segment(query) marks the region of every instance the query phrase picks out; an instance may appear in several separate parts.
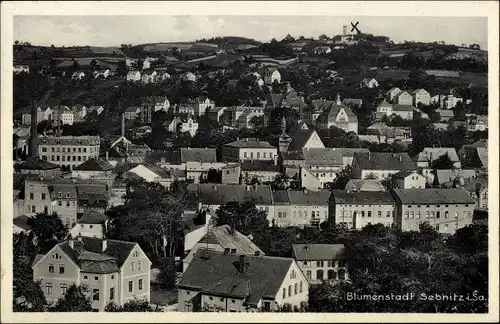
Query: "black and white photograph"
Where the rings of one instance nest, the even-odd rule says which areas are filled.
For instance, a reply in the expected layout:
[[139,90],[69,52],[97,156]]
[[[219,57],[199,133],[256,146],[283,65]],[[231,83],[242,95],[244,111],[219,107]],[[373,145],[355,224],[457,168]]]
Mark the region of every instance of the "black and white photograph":
[[[61,2],[61,13],[12,14],[10,38],[2,40],[2,85],[2,92],[12,100],[2,102],[2,232],[10,241],[2,241],[2,285],[13,285],[6,303],[12,317],[30,313],[93,312],[136,312],[165,313],[158,320],[167,322],[178,313],[293,313],[287,322],[311,313],[359,313],[466,314],[498,316],[498,29],[491,30],[491,14],[464,11],[458,3],[456,17],[444,3],[435,14],[391,14],[388,3],[375,13],[340,10],[336,14],[334,2],[315,3],[310,12],[303,2],[294,13],[279,10],[288,3],[242,2],[239,15],[224,11],[225,2],[212,2],[211,11],[177,14],[159,9],[148,14],[120,9],[120,2],[94,3],[92,11],[79,11]],[[145,321],[139,315],[120,320]],[[498,1],[490,7],[498,18]],[[4,56],[6,46],[12,49],[11,56]],[[162,2],[150,3],[150,11]]]

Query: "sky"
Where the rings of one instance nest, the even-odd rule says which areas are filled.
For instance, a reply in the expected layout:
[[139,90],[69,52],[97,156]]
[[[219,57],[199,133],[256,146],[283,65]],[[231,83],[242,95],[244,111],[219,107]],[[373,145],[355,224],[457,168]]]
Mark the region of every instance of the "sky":
[[350,21],[359,21],[358,28],[365,33],[387,36],[397,43],[404,41],[444,41],[449,44],[467,44],[478,43],[483,49],[487,49],[487,17],[398,17],[348,16],[344,17],[332,16],[143,16],[106,16],[14,16],[14,40],[28,41],[34,45],[74,46],[79,45],[102,46],[118,46],[125,43],[134,45],[147,43],[181,41],[191,41],[218,36],[240,36],[268,42],[272,38],[279,40],[290,34],[295,37],[303,36],[316,38],[323,33],[329,36],[341,34],[343,25],[350,25]]

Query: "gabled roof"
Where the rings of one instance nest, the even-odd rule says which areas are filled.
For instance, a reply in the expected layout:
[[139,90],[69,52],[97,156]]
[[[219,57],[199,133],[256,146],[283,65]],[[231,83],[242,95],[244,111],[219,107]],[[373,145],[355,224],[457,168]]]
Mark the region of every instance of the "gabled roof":
[[205,204],[214,205],[221,205],[230,202],[241,202],[250,201],[256,204],[264,204],[268,205],[272,204],[272,194],[270,186],[266,185],[255,185],[223,184],[198,184],[199,197],[199,201]]
[[240,256],[204,250],[199,250],[193,258],[190,264],[180,279],[177,285],[179,287],[186,287],[192,289],[199,290],[208,294],[246,299],[244,304],[257,305],[261,299],[266,297],[273,299],[280,293],[279,290],[290,268],[295,261],[290,258],[273,257],[263,256],[245,256],[243,262],[248,264],[248,269],[243,265],[244,273],[238,272]]
[[30,217],[29,217],[25,215],[23,215],[13,218],[13,225],[23,229],[23,230],[27,231],[31,230],[31,226],[27,224]]
[[82,216],[77,220],[77,224],[100,224],[104,223],[107,219],[107,216],[95,210],[85,210]]
[[21,165],[21,169],[30,170],[49,170],[58,169],[61,167],[57,165],[40,159],[41,158],[33,157],[28,157],[26,161],[24,161]]
[[129,107],[124,111],[127,112],[136,112],[142,109],[138,106],[131,106]]
[[188,162],[197,162],[210,163],[217,162],[216,155],[216,148],[181,148],[180,152],[181,158],[181,163]]
[[265,253],[248,238],[248,237],[237,231],[231,231],[231,227],[228,224],[220,226],[214,228],[205,235],[198,243],[206,243],[219,244],[222,248],[236,249],[236,253],[240,254],[244,254],[253,255],[257,250],[262,256]]
[[393,109],[393,111],[405,111],[409,112],[414,110],[415,107],[411,105],[404,105],[394,104]]
[[395,204],[392,196],[389,191],[363,191],[349,192],[342,190],[334,190],[333,193],[334,199],[336,204],[348,204],[371,205],[387,205],[387,204],[391,205]]
[[339,166],[343,165],[343,158],[342,151],[330,148],[308,148],[303,151],[303,155],[305,162],[306,166],[331,165],[335,165]]
[[247,161],[242,161],[241,164],[241,172],[249,171],[274,172],[279,172],[279,166],[274,163],[274,161],[264,161],[254,160],[251,160]]
[[299,191],[291,190],[287,191],[289,198],[290,204],[298,205],[317,206],[321,206],[328,205],[328,203],[331,193],[329,190],[309,191],[310,190],[304,191]]
[[316,131],[312,129],[297,129],[291,136],[292,140],[288,148],[288,151],[301,151],[304,147],[311,137]]
[[353,164],[357,163],[361,170],[416,170],[417,168],[416,164],[411,159],[407,153],[396,153],[374,152],[370,152],[366,153],[354,153],[354,157]]
[[226,144],[225,146],[229,147],[244,148],[276,148],[268,143],[270,142],[260,140],[255,138],[245,138]]
[[441,109],[435,109],[436,113],[438,113],[440,117],[454,117],[454,112],[453,110]]
[[306,261],[315,261],[334,260],[345,259],[345,246],[342,244],[292,244],[293,253],[295,260]]
[[437,160],[438,158],[447,154],[452,162],[458,162],[460,161],[456,152],[455,148],[451,147],[436,147],[438,148],[430,147],[425,147],[422,152],[421,152],[415,157],[415,161],[420,162],[428,162]]
[[450,203],[473,204],[474,201],[466,190],[462,189],[447,189],[437,188],[415,189],[404,189],[394,188],[395,199],[404,204],[443,204]]
[[101,159],[92,158],[75,167],[74,170],[79,171],[109,171],[114,169],[114,168],[110,163],[105,160]]
[[380,181],[376,180],[368,179],[350,179],[348,183],[346,185],[346,190],[352,188],[352,190],[363,191],[383,191],[386,189],[385,188]]

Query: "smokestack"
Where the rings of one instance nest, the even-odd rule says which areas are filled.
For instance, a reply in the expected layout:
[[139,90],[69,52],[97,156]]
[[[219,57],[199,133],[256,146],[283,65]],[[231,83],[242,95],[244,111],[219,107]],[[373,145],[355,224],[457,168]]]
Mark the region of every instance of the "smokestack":
[[38,137],[37,132],[37,105],[35,100],[32,101],[31,120],[31,132],[30,155],[33,157],[38,157],[38,153],[37,140]]
[[121,120],[121,136],[124,137],[125,135],[125,113],[122,113]]
[[347,35],[347,27],[345,24],[343,27],[343,34],[344,36]]
[[58,108],[57,126],[57,137],[61,136],[61,132],[60,128],[61,122],[61,105],[59,105]]
[[239,258],[239,267],[240,273],[244,273],[245,269],[244,270],[245,266],[245,255],[240,255]]

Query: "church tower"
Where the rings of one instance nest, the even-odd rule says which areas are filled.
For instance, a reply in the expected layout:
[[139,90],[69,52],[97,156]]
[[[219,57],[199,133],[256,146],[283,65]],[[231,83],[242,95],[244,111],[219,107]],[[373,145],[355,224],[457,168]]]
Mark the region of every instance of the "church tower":
[[280,153],[282,152],[286,152],[292,140],[292,138],[286,134],[286,120],[285,116],[283,116],[281,124],[281,134],[279,138],[279,147],[278,149]]

